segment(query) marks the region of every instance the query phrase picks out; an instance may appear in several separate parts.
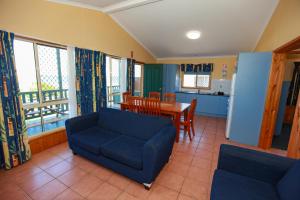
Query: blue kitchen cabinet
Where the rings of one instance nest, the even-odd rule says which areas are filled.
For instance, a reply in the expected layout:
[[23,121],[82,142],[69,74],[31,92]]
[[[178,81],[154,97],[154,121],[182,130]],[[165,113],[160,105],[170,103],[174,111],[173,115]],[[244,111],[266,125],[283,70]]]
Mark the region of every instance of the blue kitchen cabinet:
[[190,103],[195,97],[197,99],[196,114],[200,115],[218,117],[225,117],[227,116],[228,96],[222,96],[212,95],[193,93],[183,92],[179,92],[175,94],[178,102],[186,103]]

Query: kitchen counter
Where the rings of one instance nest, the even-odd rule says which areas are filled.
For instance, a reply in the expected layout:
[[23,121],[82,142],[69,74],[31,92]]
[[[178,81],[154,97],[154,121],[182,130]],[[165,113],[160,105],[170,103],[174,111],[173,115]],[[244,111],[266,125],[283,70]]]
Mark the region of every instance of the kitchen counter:
[[196,92],[184,91],[176,91],[175,93],[190,94],[203,95],[218,96],[223,97],[221,96],[227,97],[231,96],[229,94],[219,95],[215,93],[211,93],[199,92],[201,93]]
[[212,93],[205,93],[191,92],[179,91],[177,92],[176,93],[176,100],[179,102],[186,103],[190,103],[193,99],[197,99],[196,114],[200,115],[216,117],[222,117],[226,118],[227,117],[227,113],[228,101],[229,95],[219,95]]

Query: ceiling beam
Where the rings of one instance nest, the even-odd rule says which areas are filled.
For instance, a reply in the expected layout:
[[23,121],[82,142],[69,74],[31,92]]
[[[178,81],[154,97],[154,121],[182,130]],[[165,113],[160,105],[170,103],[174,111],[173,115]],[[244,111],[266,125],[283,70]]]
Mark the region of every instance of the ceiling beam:
[[126,10],[137,7],[152,3],[158,2],[163,0],[128,0],[118,3],[114,4],[110,6],[105,7],[101,9],[102,11],[102,12],[110,14],[121,11]]

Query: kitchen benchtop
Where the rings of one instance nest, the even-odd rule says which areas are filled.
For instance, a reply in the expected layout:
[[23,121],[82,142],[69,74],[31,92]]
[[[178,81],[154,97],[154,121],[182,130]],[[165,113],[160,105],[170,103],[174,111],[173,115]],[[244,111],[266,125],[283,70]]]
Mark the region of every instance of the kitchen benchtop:
[[227,94],[221,95],[216,94],[218,93],[206,93],[202,92],[198,93],[200,92],[196,92],[182,91],[176,91],[175,93],[190,94],[202,95],[217,96],[229,97],[229,95]]

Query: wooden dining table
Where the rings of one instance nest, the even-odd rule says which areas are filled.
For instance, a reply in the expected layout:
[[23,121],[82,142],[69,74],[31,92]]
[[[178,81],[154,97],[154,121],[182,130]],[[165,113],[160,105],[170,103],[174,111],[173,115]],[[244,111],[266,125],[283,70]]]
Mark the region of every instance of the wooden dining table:
[[[173,116],[175,120],[174,120],[176,128],[176,137],[175,141],[178,142],[179,142],[180,127],[180,122],[182,114],[186,120],[186,118],[188,114],[188,110],[190,106],[190,104],[189,103],[185,103],[175,102],[176,103],[161,102],[161,114]],[[127,109],[129,105],[128,102],[120,102],[121,110],[125,110]]]

